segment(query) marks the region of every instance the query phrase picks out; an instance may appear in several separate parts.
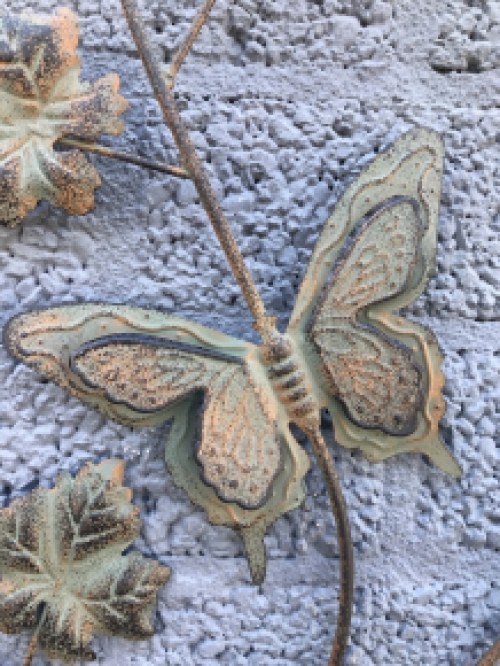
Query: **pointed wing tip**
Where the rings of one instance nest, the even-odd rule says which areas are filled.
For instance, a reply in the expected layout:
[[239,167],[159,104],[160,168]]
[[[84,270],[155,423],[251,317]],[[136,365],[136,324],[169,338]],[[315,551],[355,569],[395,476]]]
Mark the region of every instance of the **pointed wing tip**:
[[261,586],[264,582],[266,575],[266,571],[264,570],[252,570],[251,573],[252,583],[257,586]]
[[264,540],[266,530],[265,525],[258,523],[255,525],[240,529],[240,533],[243,540],[250,570],[250,573],[253,584],[260,585],[263,583],[266,576],[266,550]]
[[463,469],[450,453],[450,462],[447,468],[442,467],[443,470],[449,474],[454,478],[459,479],[463,476]]
[[455,458],[442,442],[438,440],[438,446],[435,445],[430,448],[425,450],[424,453],[429,456],[433,463],[443,471],[454,478],[458,479],[462,477],[463,471],[461,467]]
[[263,584],[266,577],[266,563],[264,558],[264,562],[260,561],[256,561],[255,556],[247,553],[251,578],[252,582],[255,586],[260,586]]

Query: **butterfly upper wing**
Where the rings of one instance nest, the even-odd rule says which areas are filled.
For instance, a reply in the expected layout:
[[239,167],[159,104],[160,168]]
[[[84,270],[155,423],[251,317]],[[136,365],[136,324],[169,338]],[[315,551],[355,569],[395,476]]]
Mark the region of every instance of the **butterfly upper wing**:
[[125,401],[111,400],[107,397],[105,387],[97,387],[85,382],[72,366],[72,358],[76,351],[93,341],[114,336],[139,334],[176,344],[178,351],[185,345],[201,348],[215,354],[223,350],[226,357],[233,357],[234,361],[243,360],[249,351],[249,345],[219,332],[189,321],[150,310],[125,306],[101,305],[75,305],[44,310],[23,314],[13,318],[4,329],[4,344],[13,356],[36,370],[45,377],[68,390],[79,399],[119,422],[131,426],[149,426],[164,422],[169,409],[136,409]]
[[422,263],[414,273],[411,284],[393,300],[393,309],[404,307],[421,294],[434,267],[444,152],[442,140],[436,132],[419,127],[402,136],[386,151],[380,154],[367,166],[347,189],[337,203],[333,212],[326,222],[318,238],[301,286],[290,320],[290,331],[306,327],[332,269],[353,229],[368,213],[387,200],[399,196],[413,198],[416,203],[423,233],[421,242]]
[[[444,149],[439,135],[427,129],[417,129],[403,136],[387,151],[379,155],[344,193],[319,237],[295,304],[288,331],[310,364],[320,402],[333,414],[336,439],[344,446],[360,448],[371,461],[378,461],[400,452],[415,451],[426,453],[444,470],[456,477],[462,472],[439,438],[437,426],[446,406],[441,391],[445,380],[440,369],[442,358],[433,334],[420,325],[395,315],[394,311],[410,303],[422,293],[434,268]],[[401,218],[392,232],[383,232],[384,224],[395,215]],[[391,252],[392,235],[397,235],[401,246]],[[327,282],[333,270],[335,278]]]
[[87,386],[101,390],[110,403],[120,403],[138,413],[160,411],[193,391],[203,391],[205,396],[202,423],[201,442],[196,455],[202,467],[205,481],[212,486],[223,500],[251,509],[259,508],[266,500],[273,480],[281,469],[281,448],[276,426],[275,416],[267,403],[261,400],[244,361],[187,344],[178,345],[173,341],[138,334],[104,337],[80,347],[70,356],[70,367]]
[[[303,499],[302,480],[308,468],[308,459],[290,433],[283,412],[259,363],[257,347],[192,322],[157,312],[124,306],[87,305],[64,307],[21,315],[12,319],[4,331],[5,344],[14,356],[65,388],[81,400],[121,423],[136,426],[149,426],[174,418],[171,435],[166,448],[166,460],[174,479],[195,503],[206,509],[211,521],[238,529],[245,539],[253,577],[258,581],[263,577],[265,561],[262,538],[267,528],[281,514],[299,505]],[[197,416],[203,402],[201,428],[196,428]]]

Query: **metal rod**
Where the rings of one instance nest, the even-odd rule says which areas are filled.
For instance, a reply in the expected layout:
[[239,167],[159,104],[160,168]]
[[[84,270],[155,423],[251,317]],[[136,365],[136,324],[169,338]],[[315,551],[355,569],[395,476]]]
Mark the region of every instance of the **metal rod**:
[[267,319],[266,310],[225,217],[203,166],[190,139],[189,134],[182,120],[171,91],[167,86],[159,65],[155,58],[143,23],[138,10],[136,0],[121,0],[124,12],[135,43],[157,99],[163,112],[165,119],[180,152],[183,163],[189,172],[198,192],[201,202],[204,207],[246,301],[259,328],[264,328]]
[[486,654],[478,663],[477,666],[495,666],[500,660],[500,639],[493,646]]
[[174,56],[167,71],[168,86],[172,88],[179,70],[193,45],[198,35],[206,21],[213,6],[216,0],[205,0],[201,7],[194,18],[191,26],[183,42]]
[[[209,181],[207,175],[191,141],[176,105],[172,94],[153,55],[152,49],[139,13],[136,0],[121,0],[125,15],[139,53],[168,126],[179,149],[183,161],[191,176],[212,225],[255,320],[256,329],[270,336],[274,327],[274,320],[266,314],[265,308]],[[326,445],[320,431],[309,433],[314,451],[326,482],[336,522],[339,543],[341,567],[341,581],[337,630],[328,666],[341,666],[349,638],[353,601],[353,556],[349,522],[340,484]]]
[[126,162],[181,178],[186,179],[190,178],[189,172],[182,168],[135,155],[122,151],[118,151],[103,145],[93,143],[89,143],[74,139],[64,138],[60,138],[58,143],[71,147],[77,148],[84,151]]
[[354,566],[352,542],[348,515],[340,483],[322,433],[318,430],[315,432],[307,433],[311,443],[326,484],[335,518],[338,538],[341,570],[339,601],[339,609],[336,634],[329,660],[328,666],[342,666],[350,632],[354,594]]
[[38,643],[38,631],[33,636],[28,647],[28,651],[27,652],[22,666],[31,666],[33,660],[37,649]]
[[44,616],[39,620],[39,621],[29,644],[22,666],[31,666],[32,663],[37,650],[39,634],[41,626]]

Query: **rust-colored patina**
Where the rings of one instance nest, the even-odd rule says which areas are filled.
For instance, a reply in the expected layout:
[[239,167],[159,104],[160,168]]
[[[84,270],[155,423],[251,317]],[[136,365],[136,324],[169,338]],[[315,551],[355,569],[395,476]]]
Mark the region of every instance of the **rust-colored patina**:
[[92,143],[102,134],[119,134],[125,128],[119,117],[129,105],[118,93],[119,77],[115,74],[110,74],[91,85],[79,81],[80,61],[75,51],[78,44],[79,32],[76,16],[69,9],[61,9],[48,18],[25,14],[19,16],[0,14],[0,223],[15,224],[43,198],[75,214],[87,213],[94,204],[94,190],[101,183],[97,171],[78,150],[54,151],[54,142],[69,135]]
[[320,429],[320,409],[327,408],[332,416],[338,443],[361,450],[373,462],[408,451],[424,453],[449,474],[459,476],[460,468],[439,438],[438,423],[444,411],[442,358],[432,332],[393,313],[420,296],[434,267],[444,148],[438,134],[421,128],[401,137],[391,148],[377,157],[345,191],[321,232],[285,333],[278,332],[275,318],[267,313],[170,91],[178,71],[214,2],[205,0],[166,77],[156,59],[134,0],[122,0],[125,15],[163,114],[181,154],[183,167],[193,182],[253,316],[263,343],[259,347],[177,317],[143,309],[104,305],[72,306],[19,316],[9,323],[4,336],[10,352],[87,403],[123,424],[146,426],[174,419],[166,447],[166,461],[174,479],[207,514],[212,523],[234,527],[243,537],[254,582],[261,582],[265,574],[264,534],[271,523],[303,501],[302,482],[309,460],[289,430],[293,422],[307,434],[324,475],[336,519],[341,561],[340,611],[329,666],[340,666],[347,646],[353,600],[353,563],[349,524],[338,478]]
[[95,660],[95,654],[89,646],[95,632],[117,635],[136,640],[150,638],[154,633],[151,617],[158,590],[170,577],[170,569],[136,553],[121,554],[138,537],[141,527],[138,509],[131,503],[132,491],[123,486],[125,464],[118,460],[108,460],[97,466],[89,464],[82,468],[74,480],[68,472],[60,475],[53,490],[41,488],[24,497],[15,500],[10,507],[0,510],[0,631],[16,634],[26,629],[35,630],[23,666],[30,665],[39,644],[48,657],[72,664],[81,660]]

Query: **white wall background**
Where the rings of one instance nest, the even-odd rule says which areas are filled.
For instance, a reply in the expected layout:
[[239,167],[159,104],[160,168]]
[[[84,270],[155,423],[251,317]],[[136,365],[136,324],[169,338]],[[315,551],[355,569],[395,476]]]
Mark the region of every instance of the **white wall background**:
[[[440,224],[437,275],[410,313],[433,328],[446,354],[448,410],[441,433],[465,470],[462,481],[452,481],[418,455],[406,455],[372,467],[357,453],[332,449],[342,480],[352,523],[356,561],[356,606],[348,664],[352,666],[471,666],[500,633],[500,146],[500,1],[486,0],[219,0],[176,84],[178,101],[268,308],[286,320],[318,232],[342,190],[374,154],[408,128],[420,123],[442,132],[447,150]],[[160,594],[157,637],[139,645],[116,639],[95,640],[100,666],[252,666],[325,665],[335,627],[338,565],[334,526],[323,484],[315,465],[307,478],[308,497],[303,507],[277,522],[268,536],[269,574],[261,589],[252,587],[239,539],[229,530],[212,527],[173,484],[162,463],[165,428],[134,432],[111,423],[13,361],[0,349],[0,505],[40,484],[51,484],[60,468],[75,470],[87,461],[120,454],[128,460],[127,479],[145,522],[138,548],[173,567],[173,578]],[[43,205],[16,229],[0,229],[0,326],[15,313],[52,304],[90,300],[148,305],[193,318],[237,335],[248,336],[251,320],[191,184],[95,157],[103,181],[93,213],[77,218]],[[170,162],[177,156],[134,50],[117,0],[74,0],[66,3],[80,15],[84,77],[93,80],[111,69],[120,72],[123,92],[130,101],[126,132],[111,144]],[[145,0],[143,9],[161,57],[169,59],[198,4],[191,0]],[[1,666],[20,666],[29,636],[0,637]],[[59,4],[54,0],[6,0],[7,8],[49,12]],[[38,654],[34,666],[47,663]]]

